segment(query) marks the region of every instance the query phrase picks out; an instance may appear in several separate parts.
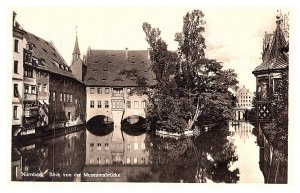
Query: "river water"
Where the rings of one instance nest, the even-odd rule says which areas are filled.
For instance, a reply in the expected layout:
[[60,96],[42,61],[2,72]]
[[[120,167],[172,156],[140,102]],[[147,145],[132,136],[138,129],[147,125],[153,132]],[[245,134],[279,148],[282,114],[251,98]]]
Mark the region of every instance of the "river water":
[[228,125],[220,126],[212,130],[203,133],[197,137],[182,139],[165,138],[151,134],[143,130],[133,131],[108,128],[100,128],[86,129],[49,140],[43,140],[39,142],[33,142],[26,145],[13,145],[12,150],[12,180],[37,181],[96,181],[105,182],[109,181],[114,182],[180,182],[225,183],[264,183],[264,178],[259,167],[259,149],[254,126],[247,122],[240,122],[236,124],[229,122]]

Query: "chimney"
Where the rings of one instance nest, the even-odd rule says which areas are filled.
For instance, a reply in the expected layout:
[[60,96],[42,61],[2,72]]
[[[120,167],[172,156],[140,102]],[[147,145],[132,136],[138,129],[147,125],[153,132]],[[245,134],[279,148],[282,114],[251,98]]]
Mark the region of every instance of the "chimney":
[[125,48],[125,58],[128,59],[128,48]]
[[151,48],[148,48],[147,51],[148,54],[147,57],[150,61],[151,56],[150,58],[150,54]]
[[17,15],[15,11],[13,11],[13,26],[15,26],[15,19]]

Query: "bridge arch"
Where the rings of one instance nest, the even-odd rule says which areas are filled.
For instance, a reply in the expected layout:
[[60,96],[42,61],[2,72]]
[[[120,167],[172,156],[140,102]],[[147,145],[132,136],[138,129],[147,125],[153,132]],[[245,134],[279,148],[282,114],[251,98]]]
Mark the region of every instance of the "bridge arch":
[[146,119],[145,118],[145,117],[138,115],[130,115],[126,117],[123,117],[122,122],[121,120],[121,125],[129,125],[140,124],[144,124]]
[[105,124],[109,123],[113,123],[114,121],[112,117],[105,115],[96,115],[92,117],[87,121],[87,124],[100,124],[104,123]]
[[102,136],[106,135],[110,133],[114,130],[114,124],[113,119],[104,115],[97,115],[88,120],[87,125],[87,130],[91,133],[97,136]]

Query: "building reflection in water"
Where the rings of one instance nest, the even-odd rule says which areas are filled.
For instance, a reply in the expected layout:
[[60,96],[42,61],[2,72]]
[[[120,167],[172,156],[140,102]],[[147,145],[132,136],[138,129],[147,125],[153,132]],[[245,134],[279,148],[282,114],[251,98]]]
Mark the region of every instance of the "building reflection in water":
[[229,122],[229,131],[233,134],[229,137],[232,141],[232,142],[236,147],[236,154],[238,155],[238,159],[232,166],[232,168],[239,168],[240,172],[239,176],[241,183],[264,183],[264,178],[262,173],[259,168],[259,147],[257,143],[257,138],[253,132],[255,128],[251,123],[243,121],[238,122]]
[[[64,177],[62,174],[75,173],[73,172],[81,173],[84,164],[85,152],[85,130],[81,130],[83,131],[76,132],[62,136],[51,139],[45,139],[41,141],[33,141],[27,145],[18,146],[17,144],[13,145],[12,150],[12,180],[39,181],[69,181],[80,180],[73,177]],[[53,175],[51,174],[59,174],[61,175]]]
[[[146,148],[145,143],[145,139],[147,135],[145,131],[129,132],[124,131],[118,128],[110,132],[109,129],[97,128],[99,129],[103,129],[103,134],[99,133],[95,134],[94,132],[86,131],[86,155],[85,166],[83,172],[83,181],[128,181],[128,177],[133,177],[141,173],[150,171],[150,167],[149,152]],[[107,178],[103,177],[91,177],[84,174],[120,174],[120,177],[111,177]]]
[[[87,129],[51,139],[45,139],[30,143],[27,145],[13,145],[12,154],[12,180],[37,181],[100,181],[104,182],[108,181],[117,182],[182,182],[227,183],[263,183],[264,179],[259,166],[259,148],[254,133],[255,129],[250,123],[244,122],[230,122],[229,125],[225,124],[220,125],[213,129],[209,130],[194,138],[173,139],[169,138],[163,139],[139,129],[135,131],[111,127],[102,128],[98,126],[92,129]],[[22,176],[20,171],[29,173],[43,176]],[[72,174],[71,178],[62,176],[63,173]],[[50,172],[56,174],[60,174],[60,177],[50,175]],[[81,174],[76,176],[73,174]]]

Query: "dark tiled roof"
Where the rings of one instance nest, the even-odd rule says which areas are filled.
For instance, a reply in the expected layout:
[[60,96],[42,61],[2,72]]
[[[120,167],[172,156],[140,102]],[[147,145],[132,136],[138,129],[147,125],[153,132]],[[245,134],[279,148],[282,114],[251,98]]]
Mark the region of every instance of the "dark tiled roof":
[[41,38],[35,35],[28,32],[25,32],[25,37],[27,41],[31,46],[31,48],[32,56],[40,60],[42,65],[38,65],[37,68],[48,71],[54,73],[62,75],[67,77],[76,78],[71,71],[71,70],[62,57],[51,42],[48,42]]
[[155,80],[154,81],[155,74],[149,69],[151,64],[148,58],[148,50],[128,50],[128,57],[126,58],[126,50],[90,50],[87,55],[87,73],[84,82],[87,86],[137,86],[135,80],[129,79],[119,74],[121,71],[126,70],[136,69],[139,75],[145,77],[149,84],[154,84]]
[[[257,66],[253,72],[254,73],[258,73],[261,71],[275,70],[284,69],[288,67],[289,63],[288,47],[289,45],[286,41],[283,34],[282,30],[279,24],[278,24],[276,29],[274,35],[266,37],[265,37],[267,42],[264,46],[263,54],[262,59],[263,61],[261,65]],[[270,38],[272,38],[271,42]]]

